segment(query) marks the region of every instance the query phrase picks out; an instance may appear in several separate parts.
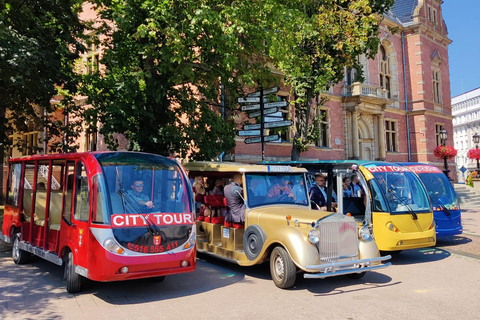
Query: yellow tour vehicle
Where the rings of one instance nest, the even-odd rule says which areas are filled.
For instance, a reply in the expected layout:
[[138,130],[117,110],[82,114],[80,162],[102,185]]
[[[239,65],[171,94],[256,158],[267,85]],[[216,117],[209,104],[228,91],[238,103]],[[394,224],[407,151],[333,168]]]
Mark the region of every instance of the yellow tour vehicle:
[[[361,278],[367,271],[388,267],[391,263],[381,263],[391,258],[390,256],[381,257],[369,228],[356,221],[354,217],[334,212],[315,210],[311,208],[306,177],[307,169],[288,166],[257,165],[228,162],[189,162],[184,164],[190,179],[203,182],[206,190],[204,194],[196,193],[197,207],[197,251],[243,266],[250,266],[269,261],[271,276],[276,286],[280,288],[293,287],[298,273],[307,278],[323,278],[340,275],[347,275],[352,278]],[[241,221],[236,217],[232,219],[232,212],[238,213],[238,209],[242,210]],[[225,186],[222,193],[221,185]]]
[[358,177],[363,196],[352,195],[343,197],[343,206],[339,211],[353,216],[371,229],[379,251],[391,254],[396,254],[404,250],[430,247],[436,245],[435,223],[431,203],[426,189],[419,177],[402,165],[381,161],[347,160],[315,160],[305,161],[265,162],[264,165],[284,165],[304,168],[309,171],[307,178],[313,185],[313,175],[320,172],[327,177],[329,188],[328,193],[329,199],[335,185],[337,173],[348,171],[346,178]]

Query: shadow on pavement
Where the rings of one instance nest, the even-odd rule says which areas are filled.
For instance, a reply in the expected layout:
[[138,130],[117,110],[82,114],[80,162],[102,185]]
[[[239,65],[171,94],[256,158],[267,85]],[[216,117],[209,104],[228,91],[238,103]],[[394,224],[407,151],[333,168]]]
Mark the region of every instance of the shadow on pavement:
[[347,293],[363,291],[398,285],[402,282],[398,282],[392,283],[392,278],[380,272],[373,271],[365,273],[365,276],[360,279],[352,279],[345,276],[340,276],[323,279],[306,279],[302,277],[297,278],[297,282],[294,290],[307,290],[319,296],[329,296]]
[[394,265],[404,265],[413,264],[424,263],[442,260],[448,258],[452,254],[445,250],[441,249],[437,247],[427,247],[429,248],[411,249],[402,251],[394,255],[392,255],[392,259],[389,261]]
[[[66,292],[63,276],[63,268],[37,257],[33,257],[26,265],[15,265],[11,259],[11,251],[2,252],[0,273],[2,280],[2,286],[0,292],[18,296],[25,295],[29,296],[33,295],[39,297],[32,300],[28,307],[41,309],[46,300],[49,293],[55,299],[62,298],[71,298],[78,296],[92,294],[108,303],[117,305],[137,303],[147,303],[153,301],[173,299],[203,293],[237,283],[245,278],[243,271],[248,269],[236,265],[223,262],[219,263],[211,263],[201,259],[197,259],[197,266],[195,272],[166,276],[163,282],[152,278],[113,282],[97,282],[83,278],[82,291],[76,294],[70,294]],[[9,299],[8,306],[3,306],[14,314],[26,308],[24,299]],[[127,296],[144,297],[139,300],[130,301]],[[0,300],[0,307],[6,303]],[[51,319],[55,319],[54,314]]]
[[437,238],[437,241],[436,246],[438,247],[451,246],[467,244],[472,242],[472,239],[469,238],[464,236],[447,236],[449,237],[445,237]]
[[56,301],[62,298],[62,291],[67,295],[62,278],[63,273],[58,271],[59,267],[41,259],[37,259],[33,258],[29,263],[22,265],[15,265],[10,256],[11,252],[1,252],[8,253],[8,257],[2,256],[0,259],[1,266],[0,271],[1,282],[0,291],[0,319],[63,319],[63,316],[55,310],[49,307],[50,301]]

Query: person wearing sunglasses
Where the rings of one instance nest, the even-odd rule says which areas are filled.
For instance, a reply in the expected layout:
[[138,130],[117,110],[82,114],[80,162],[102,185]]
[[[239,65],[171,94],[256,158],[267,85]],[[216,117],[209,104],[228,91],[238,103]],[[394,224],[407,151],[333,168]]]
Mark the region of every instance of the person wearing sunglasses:
[[152,200],[151,202],[148,196],[142,193],[143,191],[144,184],[142,180],[135,180],[131,186],[132,190],[128,190],[127,192],[128,196],[141,206],[145,206],[149,208],[150,209],[154,207]]

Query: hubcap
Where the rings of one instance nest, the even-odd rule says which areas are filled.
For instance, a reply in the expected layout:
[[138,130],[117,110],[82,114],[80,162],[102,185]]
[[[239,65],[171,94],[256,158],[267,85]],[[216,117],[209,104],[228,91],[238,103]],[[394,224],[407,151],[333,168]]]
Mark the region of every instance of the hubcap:
[[275,258],[274,265],[275,272],[278,279],[283,279],[284,275],[284,265],[283,261],[279,255],[278,254]]
[[13,253],[13,256],[15,260],[18,260],[19,256],[19,244],[18,237],[16,237],[14,241],[12,253]]

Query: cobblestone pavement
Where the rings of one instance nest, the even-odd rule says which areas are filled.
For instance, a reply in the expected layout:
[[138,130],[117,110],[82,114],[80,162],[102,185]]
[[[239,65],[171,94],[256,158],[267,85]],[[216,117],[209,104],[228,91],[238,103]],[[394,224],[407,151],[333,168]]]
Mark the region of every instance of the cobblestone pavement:
[[123,319],[263,319],[305,319],[309,318],[350,320],[373,319],[478,319],[480,308],[477,299],[480,282],[480,210],[465,210],[463,217],[464,231],[462,235],[438,239],[436,248],[408,250],[392,258],[392,266],[376,272],[368,272],[363,279],[354,280],[343,277],[320,279],[299,279],[295,287],[289,290],[280,290],[273,285],[267,265],[242,267],[199,255],[197,270],[191,273],[170,276],[162,283],[152,283],[149,279],[111,283],[87,282],[84,292],[69,295],[65,290],[62,268],[38,258],[26,265],[14,265],[11,258],[11,246],[0,241],[0,319],[66,319],[70,320]]
[[480,209],[464,209],[462,212],[462,223],[464,231],[461,235],[447,237],[441,238],[437,238],[437,247],[438,247],[453,253],[471,257],[476,259],[480,259]]

